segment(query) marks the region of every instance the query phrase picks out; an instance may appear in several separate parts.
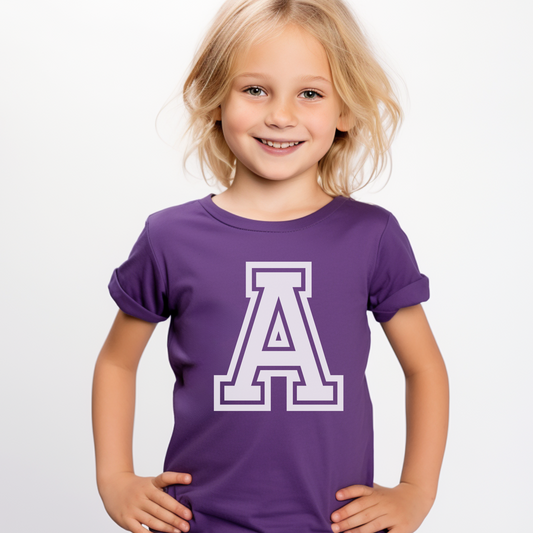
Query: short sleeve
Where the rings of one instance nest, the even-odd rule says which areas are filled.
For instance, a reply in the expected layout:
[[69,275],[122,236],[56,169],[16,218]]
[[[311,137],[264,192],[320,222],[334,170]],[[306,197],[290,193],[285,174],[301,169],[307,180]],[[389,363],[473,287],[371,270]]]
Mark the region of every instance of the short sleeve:
[[389,213],[389,219],[381,237],[370,285],[368,305],[368,310],[372,312],[377,322],[385,322],[391,319],[400,308],[416,305],[429,299],[429,281],[427,277],[420,273],[415,257],[408,239],[393,215]]
[[166,285],[150,242],[149,227],[148,220],[145,226],[126,261],[114,271],[108,287],[112,297],[123,312],[140,319],[154,323],[166,320],[170,314],[169,312]]

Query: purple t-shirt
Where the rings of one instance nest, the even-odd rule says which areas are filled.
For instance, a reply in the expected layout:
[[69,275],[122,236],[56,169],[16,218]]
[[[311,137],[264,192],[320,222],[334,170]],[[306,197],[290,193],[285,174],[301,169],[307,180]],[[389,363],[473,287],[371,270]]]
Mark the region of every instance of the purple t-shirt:
[[351,484],[373,484],[373,434],[372,409],[365,374],[370,344],[367,310],[380,322],[389,320],[399,308],[415,305],[429,298],[428,279],[420,273],[408,240],[393,216],[385,209],[340,196],[309,216],[287,221],[258,221],[237,216],[215,205],[211,195],[151,214],[127,261],[115,270],[108,289],[123,312],[152,323],[171,319],[168,338],[169,361],[175,374],[174,401],[175,424],[163,469],[192,474],[193,484],[168,486],[168,493],[193,510],[190,532],[209,533],[265,532],[331,533],[330,513],[348,503],[335,500],[336,491]]

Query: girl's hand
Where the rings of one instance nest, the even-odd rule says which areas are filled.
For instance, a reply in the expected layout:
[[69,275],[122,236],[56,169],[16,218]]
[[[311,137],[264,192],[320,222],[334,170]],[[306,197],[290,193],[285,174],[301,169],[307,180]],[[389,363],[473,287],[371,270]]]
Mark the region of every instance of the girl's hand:
[[146,529],[142,527],[143,524],[153,529],[166,533],[175,533],[188,532],[190,527],[188,522],[192,517],[192,511],[181,504],[162,490],[165,486],[176,484],[190,484],[192,479],[190,474],[170,472],[166,472],[156,477],[140,477],[130,472],[116,473],[99,488],[107,512],[116,523],[123,528],[134,533],[147,533]]
[[417,530],[431,509],[434,499],[419,487],[409,483],[401,482],[397,487],[387,488],[376,484],[372,487],[361,485],[353,485],[339,490],[336,494],[336,498],[340,501],[357,498],[333,513],[331,517],[333,523],[331,527],[333,532],[375,533],[385,529],[393,533],[412,533]]

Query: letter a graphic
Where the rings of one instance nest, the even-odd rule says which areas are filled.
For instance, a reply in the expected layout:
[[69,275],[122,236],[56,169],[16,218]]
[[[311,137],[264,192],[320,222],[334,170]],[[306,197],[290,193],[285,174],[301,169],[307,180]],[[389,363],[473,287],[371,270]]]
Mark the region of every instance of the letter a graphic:
[[286,382],[287,411],[343,411],[343,375],[331,376],[307,299],[312,297],[311,274],[311,262],[246,262],[246,293],[249,303],[227,374],[214,376],[214,411],[271,411],[271,380],[275,377],[284,377]]

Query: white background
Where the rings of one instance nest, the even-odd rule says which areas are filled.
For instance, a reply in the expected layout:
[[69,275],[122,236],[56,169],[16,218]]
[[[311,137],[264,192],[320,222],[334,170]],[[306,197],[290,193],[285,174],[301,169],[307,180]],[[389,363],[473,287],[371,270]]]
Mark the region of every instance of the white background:
[[[83,1],[4,1],[0,8],[0,201],[2,262],[0,282],[2,318],[0,386],[1,429],[0,488],[2,531],[104,533],[120,530],[105,513],[96,491],[90,417],[90,391],[94,362],[117,310],[106,289],[112,270],[124,261],[150,212],[217,192],[198,178],[183,176],[180,154],[159,140],[154,127],[155,116],[180,80],[220,0]],[[431,278],[432,299],[424,306],[448,366],[451,384],[451,425],[438,498],[420,533],[529,531],[533,448],[531,374],[532,229],[531,202],[533,173],[531,160],[533,105],[531,6],[526,1],[462,0],[431,2],[425,0],[351,0],[383,57],[399,77],[407,119],[394,146],[394,172],[385,190],[356,197],[392,209],[409,236],[422,271]],[[140,366],[135,455],[139,474],[159,474],[171,429],[172,375],[166,359],[166,323],[157,329]],[[387,486],[397,483],[403,456],[403,385],[401,372],[377,325],[369,370],[376,425],[376,481]]]

